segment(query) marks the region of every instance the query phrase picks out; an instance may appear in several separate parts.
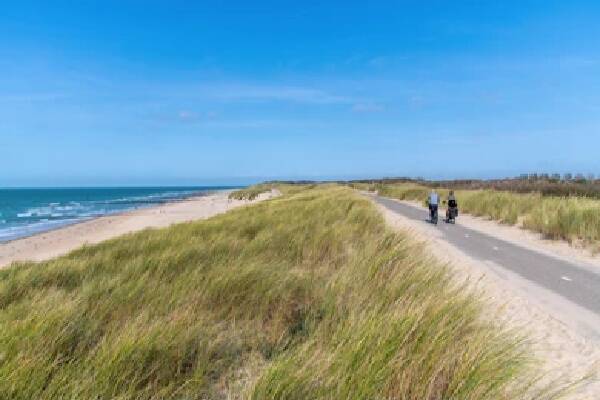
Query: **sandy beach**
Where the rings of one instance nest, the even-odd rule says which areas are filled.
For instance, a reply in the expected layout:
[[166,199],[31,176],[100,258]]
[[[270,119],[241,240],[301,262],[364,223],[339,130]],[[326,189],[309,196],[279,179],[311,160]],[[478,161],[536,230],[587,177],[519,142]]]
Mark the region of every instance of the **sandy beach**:
[[[208,218],[249,203],[248,201],[232,200],[228,199],[229,190],[209,195],[196,197],[165,204],[155,207],[140,209],[120,214],[111,215],[98,218],[24,238],[0,244],[0,269],[5,267],[16,261],[41,261],[63,255],[86,244],[93,244],[125,234],[148,228],[157,228],[166,227],[172,224]],[[278,194],[274,192],[261,194],[255,201],[265,200]]]

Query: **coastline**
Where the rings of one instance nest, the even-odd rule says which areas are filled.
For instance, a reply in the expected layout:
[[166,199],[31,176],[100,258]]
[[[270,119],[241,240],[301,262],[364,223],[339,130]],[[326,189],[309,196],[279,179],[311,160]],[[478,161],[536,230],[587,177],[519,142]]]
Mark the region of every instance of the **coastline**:
[[[67,219],[50,221],[49,219],[37,221],[28,225],[9,227],[8,230],[13,229],[18,231],[12,234],[8,234],[0,228],[0,245],[44,233],[108,216],[123,215],[138,210],[156,207],[163,205],[169,204],[223,192],[229,193],[239,188],[235,187],[219,187],[211,188],[207,187],[205,188],[197,188],[200,190],[190,191],[184,195],[171,197],[156,201],[146,202],[142,201],[137,205],[130,207],[100,212],[95,215],[88,215],[84,214],[79,216],[75,215]],[[17,188],[17,190],[37,190],[38,188]],[[100,188],[89,188],[92,189],[119,189],[117,188]],[[150,199],[157,196],[153,195],[147,198]],[[59,203],[51,203],[50,206],[58,204]],[[66,189],[80,189],[78,188],[63,188]],[[62,188],[49,188],[52,189],[64,189]],[[40,206],[34,205],[34,209]],[[78,200],[74,203],[79,205]],[[47,188],[40,188],[42,190]],[[0,188],[0,191],[4,189]]]
[[[173,224],[208,218],[248,203],[247,201],[231,200],[227,198],[232,189],[225,189],[217,192],[204,195],[198,195],[166,202],[155,206],[139,208],[81,221],[54,229],[34,234],[29,236],[0,243],[0,268],[5,268],[14,262],[33,261],[37,262],[60,256],[87,244],[95,244],[115,237],[149,228],[162,228]],[[273,197],[274,193],[267,193],[260,196],[258,200]]]

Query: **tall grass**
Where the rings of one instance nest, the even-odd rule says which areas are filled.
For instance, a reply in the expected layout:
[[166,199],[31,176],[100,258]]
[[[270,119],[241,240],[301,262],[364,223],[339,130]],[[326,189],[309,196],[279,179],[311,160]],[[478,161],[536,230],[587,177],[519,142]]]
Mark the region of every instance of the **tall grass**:
[[[549,238],[566,240],[570,242],[577,241],[582,241],[588,244],[598,245],[600,241],[600,200],[571,196],[567,197],[545,196],[539,193],[526,193],[522,194],[503,191],[485,190],[455,190],[459,203],[459,208],[463,211],[477,216],[481,216],[512,225],[522,222],[523,227],[543,234]],[[382,184],[366,185],[362,184],[354,187],[365,190],[377,190],[381,195],[404,200],[415,200],[424,201],[431,189],[424,186],[412,184]],[[448,189],[436,189],[444,198],[448,193]]]
[[84,248],[49,262],[16,264],[0,273],[0,398],[5,399],[363,399],[519,399],[536,397],[529,387],[528,361],[517,338],[480,318],[482,307],[475,297],[453,283],[450,273],[405,236],[390,232],[370,203],[344,188],[324,187],[310,189],[294,188],[293,193],[200,222],[182,224],[165,229],[143,231]]
[[267,192],[271,190],[271,186],[263,184],[256,184],[243,189],[237,190],[230,193],[229,196],[230,199],[241,200],[253,200],[257,198],[261,194]]
[[524,227],[538,231],[551,238],[558,239],[564,239],[570,241],[581,240],[587,243],[599,244],[600,240],[600,200],[595,200],[582,198],[571,197],[567,198],[546,198],[538,205],[530,210],[523,222]]
[[431,181],[421,179],[401,178],[390,178],[371,180],[351,181],[347,183],[352,185],[399,184],[408,184],[439,188],[458,190],[488,190],[503,191],[521,193],[538,193],[544,196],[555,196],[559,197],[572,196],[600,199],[600,179],[593,180],[580,178],[573,180],[564,180],[541,176],[526,178],[514,178],[483,180],[472,179]]

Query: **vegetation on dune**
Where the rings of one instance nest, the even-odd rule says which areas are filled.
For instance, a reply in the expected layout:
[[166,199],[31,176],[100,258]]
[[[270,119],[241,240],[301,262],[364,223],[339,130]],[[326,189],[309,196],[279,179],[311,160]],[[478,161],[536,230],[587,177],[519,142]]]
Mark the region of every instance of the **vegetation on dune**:
[[537,397],[530,390],[527,365],[519,340],[480,318],[480,304],[475,297],[453,283],[450,273],[405,236],[390,232],[371,204],[346,187],[282,188],[283,196],[209,219],[158,230],[148,230],[84,248],[50,262],[18,264],[0,272],[0,399],[217,399],[242,398],[265,399],[517,399]]
[[426,185],[451,189],[470,190],[481,190],[490,189],[498,191],[508,191],[518,193],[537,193],[543,196],[573,196],[595,198],[600,198],[600,180],[589,180],[582,178],[570,179],[566,180],[562,179],[539,176],[532,177],[491,180],[471,180],[439,181],[427,182]]
[[390,178],[374,180],[367,180],[344,182],[363,186],[372,185],[409,184],[413,185],[458,190],[489,190],[519,193],[535,193],[544,196],[555,196],[559,197],[572,196],[600,199],[600,179],[587,179],[580,175],[574,178],[568,173],[562,179],[560,175],[534,174],[518,178],[483,180],[474,179],[431,181],[421,179],[399,178]]
[[256,184],[258,185],[253,185],[246,188],[234,191],[229,194],[229,199],[242,200],[253,200],[257,198],[261,194],[267,192],[271,190],[271,186],[263,184]]
[[[571,196],[560,197],[556,196],[545,196],[540,193],[516,193],[504,191],[488,190],[455,190],[462,211],[478,216],[482,216],[508,224],[514,225],[521,222],[523,227],[543,234],[549,238],[566,240],[570,242],[577,241],[582,241],[587,244],[597,245],[600,241],[600,200]],[[425,186],[409,183],[407,184],[353,184],[354,187],[365,190],[377,190],[381,195],[404,200],[415,200],[424,201],[431,189]],[[444,197],[448,195],[448,189],[437,188],[438,192]]]

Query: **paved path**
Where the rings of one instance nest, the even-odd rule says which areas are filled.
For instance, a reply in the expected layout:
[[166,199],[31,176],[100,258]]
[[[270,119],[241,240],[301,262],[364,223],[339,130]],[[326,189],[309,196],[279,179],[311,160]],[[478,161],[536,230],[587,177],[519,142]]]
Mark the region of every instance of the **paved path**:
[[[447,241],[475,259],[483,261],[491,261],[496,264],[519,275],[524,278],[590,311],[596,315],[600,315],[600,271],[596,272],[588,266],[566,261],[519,246],[478,231],[461,226],[459,217],[457,225],[447,224],[440,218],[440,222],[437,227]],[[428,213],[427,209],[404,204],[384,197],[374,196],[375,201],[387,208],[408,218],[427,223]],[[445,211],[440,211],[441,217]]]

